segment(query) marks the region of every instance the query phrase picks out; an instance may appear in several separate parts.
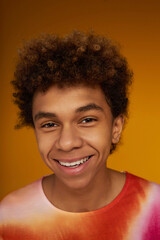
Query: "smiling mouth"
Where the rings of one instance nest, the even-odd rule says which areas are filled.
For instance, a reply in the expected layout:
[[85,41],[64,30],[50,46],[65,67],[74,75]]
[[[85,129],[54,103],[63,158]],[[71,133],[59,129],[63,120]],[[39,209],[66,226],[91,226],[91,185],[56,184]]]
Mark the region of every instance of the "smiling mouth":
[[64,162],[56,160],[61,166],[71,168],[75,168],[87,162],[92,156],[87,156],[89,157],[86,157],[78,161],[72,162],[68,163],[70,162]]

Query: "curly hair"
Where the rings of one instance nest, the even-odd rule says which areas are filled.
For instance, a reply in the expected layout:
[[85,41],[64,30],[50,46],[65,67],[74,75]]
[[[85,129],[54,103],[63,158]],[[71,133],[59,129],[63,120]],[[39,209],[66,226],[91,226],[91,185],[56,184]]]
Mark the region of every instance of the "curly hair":
[[38,90],[42,91],[46,91],[50,86],[55,84],[56,86],[61,87],[71,86],[80,84],[89,85],[87,86],[99,85],[105,94],[107,103],[109,104],[114,118],[121,114],[127,115],[128,97],[128,88],[132,81],[132,73],[125,58],[121,54],[118,47],[109,39],[95,34],[92,32],[86,34],[78,31],[74,31],[65,37],[61,37],[49,34],[43,35],[26,43],[23,48],[19,52],[19,58],[14,75],[14,80],[12,81],[15,91],[13,94],[15,103],[17,104],[20,110],[19,115],[19,121],[16,127],[29,126],[34,127],[32,116],[32,101],[34,93]]

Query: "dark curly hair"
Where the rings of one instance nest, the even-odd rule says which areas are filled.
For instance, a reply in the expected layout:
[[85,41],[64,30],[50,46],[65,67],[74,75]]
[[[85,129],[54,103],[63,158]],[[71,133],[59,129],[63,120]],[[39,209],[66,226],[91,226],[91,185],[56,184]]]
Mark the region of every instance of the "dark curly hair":
[[29,126],[34,126],[32,115],[32,102],[33,96],[36,90],[45,91],[52,85],[54,85],[61,87],[83,84],[90,86],[99,85],[102,89],[106,97],[106,100],[110,106],[114,118],[121,114],[127,115],[128,97],[128,88],[131,83],[132,77],[132,73],[129,69],[126,59],[120,54],[119,49],[111,40],[101,36],[99,36],[91,32],[87,34],[77,31],[73,31],[71,34],[64,37],[55,36],[50,34],[43,35],[26,43],[24,47],[19,52],[19,60],[17,64],[16,69],[12,83],[16,92],[13,93],[15,103],[17,104],[20,110],[19,115],[19,121],[16,127]]

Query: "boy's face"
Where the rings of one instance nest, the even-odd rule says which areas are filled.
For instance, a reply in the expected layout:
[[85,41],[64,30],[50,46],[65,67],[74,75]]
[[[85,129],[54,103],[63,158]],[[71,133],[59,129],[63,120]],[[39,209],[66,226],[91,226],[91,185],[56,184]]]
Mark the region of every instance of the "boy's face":
[[54,173],[57,181],[67,187],[74,189],[84,188],[97,179],[103,178],[106,171],[106,161],[110,152],[111,143],[117,143],[119,139],[123,124],[123,119],[122,115],[113,120],[110,108],[107,103],[104,95],[100,87],[94,88],[84,86],[68,87],[61,89],[55,86],[51,86],[45,93],[41,92],[36,93],[33,100],[33,118],[35,126],[35,132],[40,153],[44,161],[47,165]]

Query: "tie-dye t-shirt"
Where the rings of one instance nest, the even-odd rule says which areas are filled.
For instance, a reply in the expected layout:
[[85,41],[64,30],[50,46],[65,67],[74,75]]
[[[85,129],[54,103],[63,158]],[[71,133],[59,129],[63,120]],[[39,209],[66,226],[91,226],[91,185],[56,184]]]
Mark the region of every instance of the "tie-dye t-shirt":
[[88,240],[156,240],[160,239],[160,186],[135,176],[131,174],[127,173],[126,182],[120,194],[108,205],[100,209],[91,212],[75,213],[68,212],[58,209],[51,204],[45,196],[42,189],[42,179],[39,180],[25,187],[10,194],[1,202],[0,213],[0,239],[7,240]]

